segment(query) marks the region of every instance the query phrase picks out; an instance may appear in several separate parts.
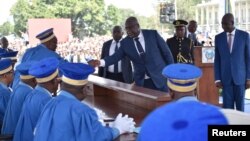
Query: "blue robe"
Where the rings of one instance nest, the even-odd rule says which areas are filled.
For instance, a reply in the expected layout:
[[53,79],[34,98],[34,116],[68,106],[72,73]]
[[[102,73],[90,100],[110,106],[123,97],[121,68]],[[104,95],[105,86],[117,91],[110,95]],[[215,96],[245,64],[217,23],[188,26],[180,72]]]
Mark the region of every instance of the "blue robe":
[[0,46],[0,53],[4,53],[13,52],[13,50],[8,48],[1,48]]
[[19,85],[14,89],[12,94],[10,97],[9,103],[8,103],[4,118],[2,130],[3,135],[4,134],[14,134],[15,129],[21,112],[24,101],[26,97],[33,89],[32,87],[20,81]]
[[0,47],[0,53],[5,53],[5,50],[4,49]]
[[30,93],[29,93],[24,102],[23,105],[22,111],[19,118],[14,135],[14,137],[13,141],[32,141],[33,139],[33,132],[36,125],[41,112],[46,103],[52,98],[50,92],[44,88],[38,85],[37,85],[34,90]]
[[65,91],[60,91],[59,96],[51,100],[45,107],[40,117],[35,130],[35,134],[34,141],[62,141],[60,140],[67,141],[111,141],[119,135],[119,131],[117,129],[108,127],[102,126],[98,119],[96,112],[88,106],[82,103],[69,93]]
[[[27,49],[23,56],[21,60],[21,63],[29,61],[39,61],[45,58],[52,57],[58,58],[59,60],[64,61],[63,58],[61,58],[59,54],[58,54],[54,51],[48,49],[45,45],[41,44],[38,45],[38,46],[31,48]],[[18,84],[20,80],[19,76],[21,75],[16,71],[14,75],[14,79],[12,87],[14,89]]]
[[6,85],[1,82],[0,83],[0,125],[2,125],[4,116],[8,102],[10,98],[11,92],[10,90]]

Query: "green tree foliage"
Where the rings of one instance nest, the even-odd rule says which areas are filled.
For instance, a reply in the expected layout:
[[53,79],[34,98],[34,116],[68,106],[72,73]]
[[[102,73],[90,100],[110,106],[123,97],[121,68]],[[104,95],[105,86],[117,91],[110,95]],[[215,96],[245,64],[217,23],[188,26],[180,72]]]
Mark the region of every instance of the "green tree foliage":
[[119,17],[118,24],[119,25],[123,27],[124,29],[125,27],[124,28],[125,25],[125,21],[128,17],[132,16],[136,16],[135,12],[133,10],[129,9],[119,9],[118,12]]
[[[113,5],[105,6],[104,0],[17,0],[16,4],[12,7],[11,12],[13,16],[15,25],[14,24],[14,29],[15,33],[25,32],[27,28],[27,23],[28,19],[33,18],[70,18],[72,22],[72,30],[74,35],[80,37],[87,36],[102,35],[109,34],[112,29],[113,25],[120,25],[124,28],[124,23],[127,17],[132,16],[138,17],[140,22],[141,28],[157,29],[165,32],[164,28],[168,29],[172,26],[169,24],[161,24],[159,21],[159,14],[150,17],[138,16],[133,10],[127,9],[119,9]],[[187,20],[194,19],[195,11],[195,5],[201,2],[203,0],[185,0],[185,4],[182,0],[176,0],[177,4],[178,18]],[[155,10],[159,11],[157,6]]]
[[26,24],[29,18],[70,18],[72,22],[72,30],[74,35],[79,36],[92,36],[96,34],[101,35],[107,34],[111,30],[112,26],[118,24],[121,20],[119,13],[120,13],[119,9],[112,5],[105,7],[104,0],[18,0],[16,4],[12,8],[11,12],[14,18],[15,26],[15,32],[18,33],[18,31],[25,31],[27,26]]
[[12,33],[13,33],[14,29],[14,27],[11,23],[7,21],[8,22],[3,23],[0,27],[0,35],[2,36],[6,36]]
[[105,5],[103,0],[59,0],[55,2],[54,3],[54,13],[57,18],[70,18],[72,22],[72,29],[74,34],[80,36],[82,35],[87,36],[94,36],[92,35],[97,34],[104,35],[106,30],[105,25],[105,16],[104,18],[105,12]]
[[197,4],[202,2],[202,0],[185,0],[185,2],[182,1],[184,0],[176,0],[177,6],[177,15],[178,19],[183,19],[188,21],[190,20],[194,20],[195,18],[195,9],[196,9],[195,7]]
[[108,7],[107,5],[107,10],[105,11],[107,11],[105,15],[105,19],[106,19],[105,23],[107,27],[108,30],[107,33],[111,33],[112,30],[115,25],[119,25],[122,26],[121,22],[123,21],[123,16],[119,15],[122,13],[120,9],[117,8],[113,5],[109,5]]
[[16,4],[12,7],[11,12],[11,13],[13,16],[15,25],[14,30],[18,35],[20,35],[20,31],[25,32],[25,31],[27,28],[27,23],[28,19],[33,18],[53,18],[54,16],[52,12],[52,8],[50,5],[46,5],[46,3],[43,3],[39,0],[30,0],[32,1],[24,0],[18,0]]

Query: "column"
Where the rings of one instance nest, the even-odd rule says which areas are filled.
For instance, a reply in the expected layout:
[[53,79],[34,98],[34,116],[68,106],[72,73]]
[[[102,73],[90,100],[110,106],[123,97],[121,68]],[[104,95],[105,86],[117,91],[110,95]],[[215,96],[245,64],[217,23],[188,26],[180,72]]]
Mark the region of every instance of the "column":
[[245,15],[246,19],[246,31],[248,31],[248,26],[249,28],[248,23],[249,25],[248,17],[249,13],[248,15],[248,1],[246,1],[245,10],[246,15],[245,13],[246,17]]
[[241,13],[241,4],[242,3],[238,2],[238,19],[239,23],[238,26],[240,29],[242,24]]
[[210,30],[215,31],[216,31],[215,26],[216,28],[215,21],[215,6],[217,5],[212,5],[212,29]]

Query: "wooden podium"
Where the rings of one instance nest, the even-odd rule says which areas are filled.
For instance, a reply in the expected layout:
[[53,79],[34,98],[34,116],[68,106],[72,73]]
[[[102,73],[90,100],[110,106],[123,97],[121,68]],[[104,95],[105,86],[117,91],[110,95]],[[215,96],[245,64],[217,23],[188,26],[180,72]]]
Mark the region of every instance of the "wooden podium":
[[194,49],[194,55],[195,65],[202,69],[202,77],[198,80],[197,95],[198,99],[201,101],[207,102],[215,105],[219,105],[219,92],[215,85],[214,74],[214,66],[213,62],[214,54],[214,47],[204,47],[196,46]]

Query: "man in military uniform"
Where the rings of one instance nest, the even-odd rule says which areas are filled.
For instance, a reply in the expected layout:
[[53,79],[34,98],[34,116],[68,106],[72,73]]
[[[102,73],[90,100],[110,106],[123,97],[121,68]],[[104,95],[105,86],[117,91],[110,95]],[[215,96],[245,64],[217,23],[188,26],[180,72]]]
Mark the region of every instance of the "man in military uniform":
[[186,25],[189,23],[183,20],[175,20],[173,23],[175,27],[176,31],[175,36],[171,38],[167,39],[167,41],[166,41],[170,49],[174,59],[175,64],[176,63],[184,63],[193,64],[194,62],[193,50],[194,48],[192,40],[186,37],[185,38]]

